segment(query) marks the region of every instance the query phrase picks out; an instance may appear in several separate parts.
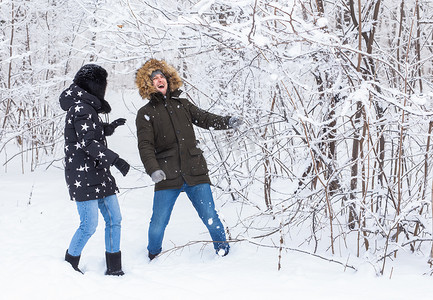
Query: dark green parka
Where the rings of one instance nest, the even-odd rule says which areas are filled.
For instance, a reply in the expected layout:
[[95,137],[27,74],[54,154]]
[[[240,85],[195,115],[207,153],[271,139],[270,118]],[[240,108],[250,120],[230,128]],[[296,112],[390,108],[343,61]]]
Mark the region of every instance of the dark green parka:
[[[137,73],[136,82],[139,88],[140,93],[143,98],[149,98],[149,102],[138,111],[136,120],[139,154],[146,171],[150,175],[157,170],[163,170],[167,179],[155,184],[155,191],[159,190],[180,188],[185,181],[189,185],[194,185],[202,183],[210,183],[207,165],[201,149],[197,147],[197,142],[193,126],[194,125],[207,129],[228,129],[230,116],[224,117],[213,114],[198,108],[186,99],[180,97],[181,92],[178,88],[180,79],[177,73],[173,74],[173,69],[163,61],[151,60],[144,65]],[[166,97],[159,92],[153,91],[149,85],[151,72],[160,69],[165,75],[169,85]],[[140,89],[144,83],[151,93],[146,90]]]

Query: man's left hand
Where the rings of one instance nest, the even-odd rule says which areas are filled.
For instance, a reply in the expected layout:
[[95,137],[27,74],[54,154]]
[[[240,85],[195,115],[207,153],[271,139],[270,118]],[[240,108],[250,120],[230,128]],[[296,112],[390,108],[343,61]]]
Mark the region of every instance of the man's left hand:
[[241,118],[237,117],[234,117],[234,116],[229,119],[229,127],[234,129],[238,129],[243,123],[243,120]]

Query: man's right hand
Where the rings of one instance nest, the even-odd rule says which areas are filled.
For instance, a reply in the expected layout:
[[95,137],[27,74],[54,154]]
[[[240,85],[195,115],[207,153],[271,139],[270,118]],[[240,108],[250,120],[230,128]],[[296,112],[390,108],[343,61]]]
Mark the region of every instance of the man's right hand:
[[155,171],[151,174],[151,178],[154,183],[159,183],[161,181],[166,179],[166,177],[165,173],[161,170],[157,170]]

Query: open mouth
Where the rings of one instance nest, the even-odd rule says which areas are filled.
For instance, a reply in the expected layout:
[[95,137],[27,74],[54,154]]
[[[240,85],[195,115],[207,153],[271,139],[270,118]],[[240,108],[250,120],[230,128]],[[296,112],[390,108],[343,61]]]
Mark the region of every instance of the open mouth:
[[161,89],[165,87],[162,83],[161,85],[158,85],[158,88]]

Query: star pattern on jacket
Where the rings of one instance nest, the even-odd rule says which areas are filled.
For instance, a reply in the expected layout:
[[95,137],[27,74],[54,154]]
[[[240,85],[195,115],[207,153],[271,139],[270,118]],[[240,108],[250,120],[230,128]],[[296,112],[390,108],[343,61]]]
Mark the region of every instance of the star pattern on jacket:
[[71,200],[78,201],[82,201],[98,199],[115,194],[118,190],[115,181],[110,172],[110,167],[118,155],[108,148],[103,128],[103,124],[97,112],[100,108],[101,103],[98,98],[88,93],[74,84],[73,84],[60,95],[60,102],[62,109],[66,112],[64,138],[65,141],[64,152],[65,177]]
[[87,131],[89,127],[87,124],[88,123],[83,123],[85,124],[81,125],[82,127],[82,131]]

